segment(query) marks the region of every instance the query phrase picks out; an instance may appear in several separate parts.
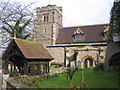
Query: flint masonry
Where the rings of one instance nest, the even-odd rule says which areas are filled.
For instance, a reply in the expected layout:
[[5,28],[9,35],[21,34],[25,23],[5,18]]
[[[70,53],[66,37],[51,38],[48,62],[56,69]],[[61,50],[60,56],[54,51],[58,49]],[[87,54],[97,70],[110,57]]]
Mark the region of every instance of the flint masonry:
[[68,57],[74,56],[76,50],[78,53],[78,54],[76,58],[76,63],[77,65],[81,64],[81,68],[94,66],[99,63],[103,63],[105,59],[107,44],[107,43],[104,37],[105,37],[104,32],[108,24],[102,24],[88,25],[84,25],[67,27],[63,27],[62,24],[62,7],[59,7],[55,5],[47,5],[49,6],[41,7],[42,8],[38,7],[36,10],[36,16],[34,34],[34,40],[37,41],[41,42],[44,46],[50,53],[54,59],[51,63],[52,64],[57,64],[65,66],[68,64]]

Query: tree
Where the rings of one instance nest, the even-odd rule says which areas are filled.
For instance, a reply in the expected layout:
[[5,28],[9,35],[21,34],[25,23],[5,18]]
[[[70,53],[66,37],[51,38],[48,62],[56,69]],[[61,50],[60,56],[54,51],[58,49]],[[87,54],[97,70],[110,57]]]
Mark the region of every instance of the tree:
[[[69,54],[67,57],[68,62],[66,72],[67,76],[66,74],[66,79],[69,81],[71,89],[72,88],[73,88],[73,82],[72,84],[73,75],[76,74],[74,73],[80,69],[79,67],[81,67],[77,65],[76,62],[77,57],[78,53],[78,50],[73,50],[71,51],[75,53],[72,55],[71,56],[69,51],[68,55]],[[88,82],[84,80],[84,70],[82,70],[82,84],[81,88],[86,88],[87,90],[88,86]],[[74,88],[80,88],[80,86],[75,86]],[[72,64],[73,63],[75,64]]]
[[[31,7],[32,4],[34,4],[34,3],[28,4],[30,5],[23,5],[19,3],[15,3],[15,2],[13,3],[3,2],[5,3],[1,3],[1,8],[3,8],[1,16],[1,21],[2,27],[1,31],[2,45],[6,45],[4,44],[9,41],[12,37],[15,37],[23,39],[28,39],[28,37],[31,37],[31,34],[34,27],[34,11]],[[7,5],[5,8],[6,3],[7,3]]]
[[1,31],[2,27],[2,22],[1,24],[2,20],[1,22],[2,12],[9,2],[9,1],[3,6],[5,7],[0,7],[0,52],[1,52],[3,48],[2,43],[2,29]]
[[111,10],[111,15],[110,20],[109,29],[107,33],[107,38],[108,40],[112,40],[113,39],[112,36],[116,33],[120,34],[120,1],[118,2],[114,2],[113,6]]
[[[26,39],[30,34],[24,35],[22,32],[23,32],[26,26],[30,23],[30,20],[27,21],[27,22],[25,22],[22,26],[20,26],[20,22],[22,20],[23,16],[21,16],[19,19],[15,21],[15,24],[13,26],[10,24],[4,21],[3,22],[5,25],[2,26],[3,29],[10,34],[11,37],[14,37],[15,35],[15,33],[17,38]],[[6,26],[6,25],[8,25]],[[8,26],[8,27],[7,27]]]

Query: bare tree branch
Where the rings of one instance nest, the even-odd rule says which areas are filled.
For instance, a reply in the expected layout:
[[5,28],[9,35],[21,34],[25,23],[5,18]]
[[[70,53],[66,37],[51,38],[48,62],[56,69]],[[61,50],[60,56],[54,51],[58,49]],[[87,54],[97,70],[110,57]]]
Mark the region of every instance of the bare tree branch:
[[31,3],[28,5],[23,5],[19,3],[14,3],[16,2],[10,3],[9,1],[11,0],[8,0],[8,2],[2,2],[0,8],[2,8],[1,13],[2,11],[1,16],[1,24],[2,28],[0,28],[0,38],[2,38],[2,45],[7,45],[5,44],[9,42],[8,41],[15,35],[13,35],[16,30],[16,36],[19,38],[27,39],[32,38],[31,34],[33,30],[34,26],[34,9],[31,9],[31,5],[32,5],[36,2]]

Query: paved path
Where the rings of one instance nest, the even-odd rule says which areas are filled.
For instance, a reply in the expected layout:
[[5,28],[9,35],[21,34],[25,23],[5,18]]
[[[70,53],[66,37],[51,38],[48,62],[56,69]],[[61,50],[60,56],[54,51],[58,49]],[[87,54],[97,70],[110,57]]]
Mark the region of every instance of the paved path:
[[[54,75],[56,73],[60,73],[64,71],[65,71],[67,70],[63,67],[59,67],[61,68],[56,68],[50,69],[50,75]],[[8,75],[3,75],[3,82],[2,86],[3,90],[5,90],[6,86],[6,79],[10,76]]]
[[2,89],[2,85],[3,75],[1,72],[3,71],[0,71],[0,90]]
[[59,67],[61,68],[56,68],[50,69],[50,75],[54,75],[56,73],[60,73],[67,70],[66,69],[65,67]]
[[5,89],[6,87],[6,79],[10,76],[8,75],[3,75],[3,83],[2,88]]

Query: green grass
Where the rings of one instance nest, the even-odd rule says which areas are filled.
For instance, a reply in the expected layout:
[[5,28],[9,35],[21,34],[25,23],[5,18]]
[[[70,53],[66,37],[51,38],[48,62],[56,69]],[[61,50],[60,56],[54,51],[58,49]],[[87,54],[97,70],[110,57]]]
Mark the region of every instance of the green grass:
[[[91,88],[118,88],[118,73],[116,72],[98,72],[92,71],[91,67],[90,69],[85,69],[84,72],[85,81],[86,79],[88,82],[88,87]],[[33,86],[30,87],[37,88],[70,88],[69,82],[67,81],[65,76],[66,74],[67,73],[63,73],[61,74],[57,75],[59,76],[48,78],[49,79],[44,79],[40,81],[36,81]],[[82,78],[81,74],[82,76],[81,71],[83,70],[80,70],[76,71],[73,77],[72,83],[73,81],[73,86],[81,86],[81,79],[82,81],[81,77]]]

